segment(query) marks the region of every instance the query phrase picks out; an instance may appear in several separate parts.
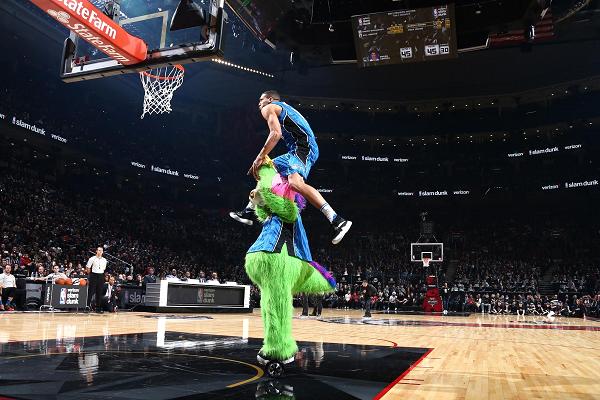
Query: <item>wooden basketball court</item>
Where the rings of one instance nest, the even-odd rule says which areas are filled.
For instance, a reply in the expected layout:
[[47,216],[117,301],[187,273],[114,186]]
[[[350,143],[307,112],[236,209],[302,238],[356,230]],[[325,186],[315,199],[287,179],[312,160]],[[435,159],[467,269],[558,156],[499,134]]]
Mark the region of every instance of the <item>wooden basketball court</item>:
[[[372,320],[363,322],[359,311],[339,311],[325,310],[323,319],[295,319],[293,325],[296,341],[317,344],[334,344],[421,349],[420,356],[392,373],[398,376],[374,397],[386,399],[568,399],[585,399],[600,398],[600,321],[558,318],[552,322],[540,317],[496,316],[476,314],[466,317],[416,316],[375,314]],[[87,344],[68,347],[77,342],[84,343],[86,338],[99,337],[105,344],[118,335],[144,334],[162,343],[173,331],[180,335],[201,333],[202,337],[262,338],[262,323],[259,311],[249,314],[204,314],[208,319],[188,314],[173,315],[123,312],[116,314],[30,313],[4,313],[0,315],[0,338],[3,348],[2,356],[3,374],[7,380],[7,363],[18,359],[31,368],[44,367],[42,360],[59,353],[85,353]],[[259,365],[246,361],[241,363],[255,369],[254,375],[239,385],[253,385],[266,378]],[[31,398],[16,396],[13,386],[0,385],[0,394],[9,398]],[[294,386],[295,398],[302,398],[303,387]],[[128,341],[119,346],[119,353],[127,352]],[[318,357],[325,363],[328,353],[325,349]],[[215,341],[211,354],[225,341]],[[344,357],[344,347],[340,347],[339,356]],[[187,340],[185,347],[193,345],[193,341]],[[357,357],[368,347],[361,347]],[[352,362],[348,362],[348,370],[353,368]]]

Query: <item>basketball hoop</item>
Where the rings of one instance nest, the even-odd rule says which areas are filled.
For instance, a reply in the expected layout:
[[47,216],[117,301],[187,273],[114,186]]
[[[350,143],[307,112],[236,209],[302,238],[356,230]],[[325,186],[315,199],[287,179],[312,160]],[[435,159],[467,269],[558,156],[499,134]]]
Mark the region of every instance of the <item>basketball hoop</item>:
[[424,257],[423,256],[422,261],[424,267],[429,267],[429,264],[431,260],[432,259],[428,257]]
[[174,92],[182,85],[185,72],[184,67],[180,65],[174,65],[172,66],[162,67],[139,73],[145,93],[144,99],[143,112],[141,118],[142,120],[146,114],[158,114],[169,113],[172,111],[171,106],[171,102]]

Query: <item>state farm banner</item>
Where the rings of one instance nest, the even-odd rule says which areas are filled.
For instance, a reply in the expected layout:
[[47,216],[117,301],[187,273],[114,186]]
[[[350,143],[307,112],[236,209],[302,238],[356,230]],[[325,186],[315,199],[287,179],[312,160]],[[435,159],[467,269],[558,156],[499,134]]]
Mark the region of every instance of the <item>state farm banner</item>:
[[28,0],[51,16],[67,28],[116,61],[125,65],[137,64],[145,60],[147,55],[147,45],[143,40],[130,34],[87,0]]

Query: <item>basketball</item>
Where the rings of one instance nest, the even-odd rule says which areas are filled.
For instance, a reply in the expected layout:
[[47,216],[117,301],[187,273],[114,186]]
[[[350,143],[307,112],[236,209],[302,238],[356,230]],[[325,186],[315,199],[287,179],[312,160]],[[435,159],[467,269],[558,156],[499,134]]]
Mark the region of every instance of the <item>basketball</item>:
[[68,278],[64,280],[64,284],[67,285],[72,285],[73,283],[72,279]]
[[87,280],[84,278],[80,278],[79,283],[80,286],[86,286],[87,284]]
[[65,283],[65,279],[63,278],[59,278],[55,280],[55,284],[60,285],[64,285]]

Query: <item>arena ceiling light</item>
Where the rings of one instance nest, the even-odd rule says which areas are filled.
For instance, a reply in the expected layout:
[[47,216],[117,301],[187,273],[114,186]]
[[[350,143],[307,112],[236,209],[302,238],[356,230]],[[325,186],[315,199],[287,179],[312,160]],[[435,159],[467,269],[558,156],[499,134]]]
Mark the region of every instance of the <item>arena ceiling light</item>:
[[[223,60],[216,58],[214,58],[210,61],[226,66],[244,71],[271,78],[274,78],[274,75],[251,68],[239,65]],[[311,105],[311,107],[313,106],[315,105]]]

